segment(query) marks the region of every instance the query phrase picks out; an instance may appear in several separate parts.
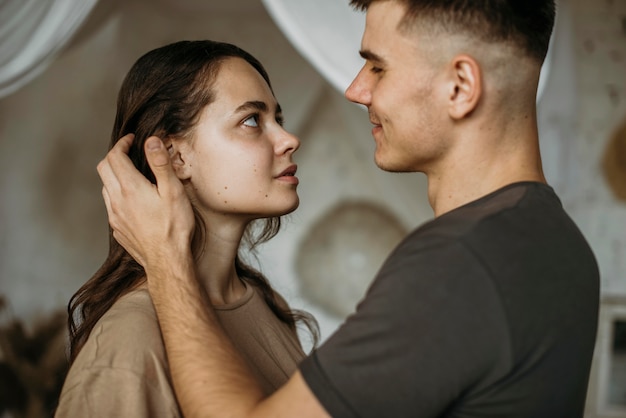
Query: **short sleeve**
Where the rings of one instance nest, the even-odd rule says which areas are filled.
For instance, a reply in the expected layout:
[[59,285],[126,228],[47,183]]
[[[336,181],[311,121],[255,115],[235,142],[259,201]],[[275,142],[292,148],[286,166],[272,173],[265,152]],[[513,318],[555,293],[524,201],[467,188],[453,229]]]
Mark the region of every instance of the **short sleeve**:
[[335,334],[301,364],[300,370],[307,384],[332,417],[439,417],[450,403],[470,387],[477,386],[508,356],[501,343],[508,338],[503,311],[488,271],[461,243],[450,240],[440,240],[427,246],[408,242],[401,244],[383,266],[362,302]]

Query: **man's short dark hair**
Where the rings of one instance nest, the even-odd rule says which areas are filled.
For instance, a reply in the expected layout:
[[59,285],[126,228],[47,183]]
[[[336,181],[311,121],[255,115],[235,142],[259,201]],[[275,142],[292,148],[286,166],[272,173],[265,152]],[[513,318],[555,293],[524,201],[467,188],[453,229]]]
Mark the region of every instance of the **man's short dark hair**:
[[556,9],[555,0],[351,0],[350,4],[357,9],[364,11],[373,3],[379,1],[396,1],[405,5],[407,9],[406,15],[402,22],[403,28],[412,28],[416,22],[426,22],[448,33],[465,33],[487,42],[501,42],[510,43],[517,46],[528,55],[542,62],[546,56],[555,19]]

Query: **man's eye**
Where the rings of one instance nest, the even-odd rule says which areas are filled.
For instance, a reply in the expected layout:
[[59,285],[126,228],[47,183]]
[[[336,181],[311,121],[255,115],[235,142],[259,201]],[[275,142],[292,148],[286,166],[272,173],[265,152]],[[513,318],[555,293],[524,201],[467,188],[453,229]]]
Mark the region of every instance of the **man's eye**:
[[253,127],[257,127],[259,126],[258,121],[259,123],[259,115],[257,114],[253,115],[252,115],[244,120],[243,123],[246,126]]
[[375,74],[382,72],[382,68],[378,67],[372,66],[370,69],[371,72]]

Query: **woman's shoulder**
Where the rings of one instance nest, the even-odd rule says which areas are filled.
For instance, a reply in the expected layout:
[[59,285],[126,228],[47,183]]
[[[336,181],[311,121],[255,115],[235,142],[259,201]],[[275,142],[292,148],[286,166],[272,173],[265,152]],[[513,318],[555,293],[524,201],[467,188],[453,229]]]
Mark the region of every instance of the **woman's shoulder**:
[[120,320],[120,317],[132,320],[132,324],[147,322],[150,323],[157,320],[156,313],[148,290],[144,288],[138,288],[127,293],[118,299],[106,313],[102,317],[99,323],[116,322]]
[[64,417],[87,416],[177,417],[181,416],[171,385],[165,352],[155,312],[147,290],[135,290],[120,298],[98,322],[68,372],[59,401],[56,418]]
[[131,369],[144,367],[146,360],[156,360],[165,363],[165,351],[156,314],[148,290],[138,289],[130,292],[119,299],[102,317],[96,324],[76,360],[77,363],[82,363],[84,367],[107,367]]

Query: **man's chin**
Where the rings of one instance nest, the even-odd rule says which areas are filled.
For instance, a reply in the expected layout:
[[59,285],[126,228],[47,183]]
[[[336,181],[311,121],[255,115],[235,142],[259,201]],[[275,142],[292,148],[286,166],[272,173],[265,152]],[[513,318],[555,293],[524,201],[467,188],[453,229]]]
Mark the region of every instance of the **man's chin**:
[[402,172],[396,168],[393,164],[386,159],[379,155],[378,150],[377,151],[375,155],[374,160],[374,161],[378,168],[379,168],[384,171],[391,172]]
[[375,163],[377,167],[384,171],[394,173],[408,173],[415,172],[418,170],[414,170],[409,167],[406,167],[393,162],[382,158],[377,154],[374,159]]

